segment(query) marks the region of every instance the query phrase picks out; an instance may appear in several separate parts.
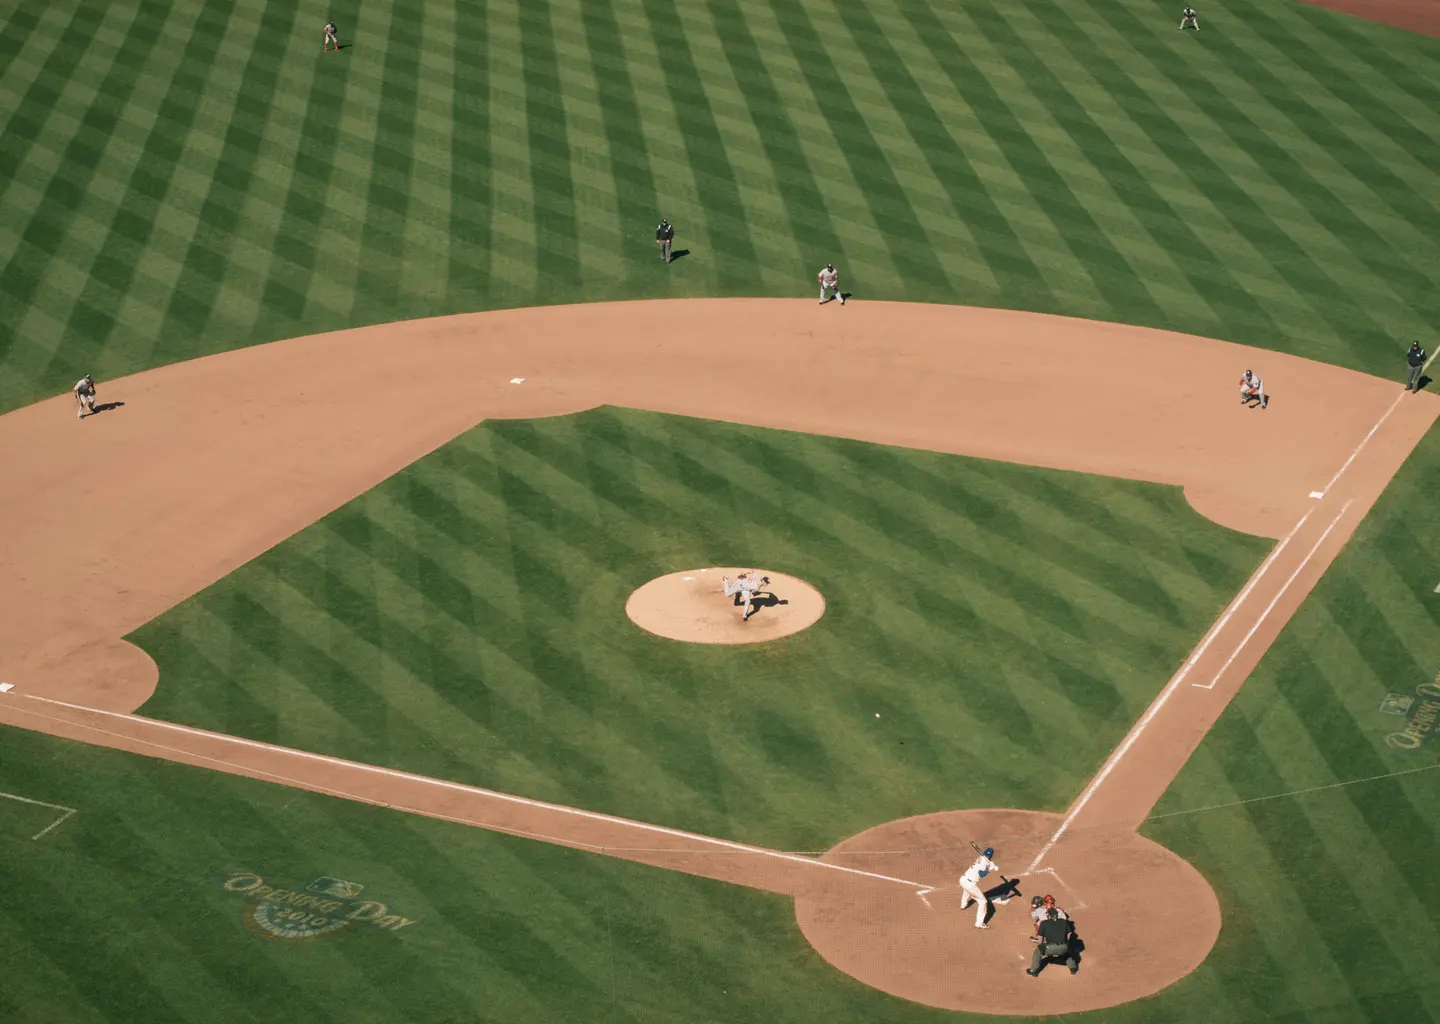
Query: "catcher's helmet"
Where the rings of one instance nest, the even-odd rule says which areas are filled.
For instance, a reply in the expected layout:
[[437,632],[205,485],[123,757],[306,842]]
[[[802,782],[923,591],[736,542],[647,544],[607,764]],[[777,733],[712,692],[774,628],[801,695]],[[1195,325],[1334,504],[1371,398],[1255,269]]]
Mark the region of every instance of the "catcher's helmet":
[[1049,907],[1055,906],[1056,902],[1055,897],[1050,894],[1046,894],[1042,899],[1043,904]]

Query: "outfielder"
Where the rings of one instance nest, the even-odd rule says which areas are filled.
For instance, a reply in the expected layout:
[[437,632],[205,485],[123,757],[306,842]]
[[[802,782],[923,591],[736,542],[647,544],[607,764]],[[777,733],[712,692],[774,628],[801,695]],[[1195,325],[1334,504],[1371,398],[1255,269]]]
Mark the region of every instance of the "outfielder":
[[1179,28],[1183,31],[1187,24],[1199,32],[1198,17],[1194,9],[1187,5],[1182,12],[1182,18]]
[[759,593],[762,587],[770,583],[769,577],[762,577],[754,570],[748,570],[739,574],[733,583],[727,575],[722,578],[724,596],[729,597],[739,594],[743,600],[742,622],[747,621],[751,614],[751,603],[754,596]]
[[333,21],[328,21],[324,28],[324,43],[322,49],[328,51],[332,43],[337,53],[340,48],[338,41],[338,29],[336,25]]
[[816,275],[820,285],[820,299],[819,304],[824,305],[831,297],[838,298],[842,306],[846,303],[845,297],[840,291],[838,272],[833,264],[828,264]]
[[1268,407],[1268,396],[1264,393],[1263,381],[1260,376],[1247,369],[1240,380],[1241,405],[1248,404],[1253,401],[1258,401],[1258,407],[1263,409]]
[[93,415],[95,408],[96,386],[92,375],[87,374],[76,383],[72,390],[76,398],[77,412],[77,418],[83,418],[87,408]]
[[959,880],[959,886],[962,891],[961,912],[968,908],[971,899],[977,903],[976,928],[989,928],[985,921],[991,903],[979,886],[979,882],[991,872],[1000,873],[998,866],[992,859],[994,852],[994,848],[986,848],[981,856],[970,865]]

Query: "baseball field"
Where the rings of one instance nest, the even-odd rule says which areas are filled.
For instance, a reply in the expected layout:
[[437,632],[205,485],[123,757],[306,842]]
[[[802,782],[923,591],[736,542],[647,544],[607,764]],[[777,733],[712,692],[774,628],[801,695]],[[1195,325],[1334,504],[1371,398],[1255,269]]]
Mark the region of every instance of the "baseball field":
[[[1229,0],[1180,30],[1180,7],[1146,0],[522,0],[372,0],[310,10],[267,0],[20,0],[0,8],[0,1023],[45,1022],[794,1022],[970,1020],[1400,1022],[1440,1020],[1440,894],[1432,881],[1440,820],[1440,432],[1432,364],[1408,391],[1406,349],[1440,345],[1440,14],[1425,2]],[[1046,892],[1070,912],[1083,943],[1079,973],[1030,967],[1030,897]],[[956,881],[985,846],[1004,873],[981,930]],[[752,569],[768,579],[748,620],[720,584]],[[815,302],[824,265],[837,266],[845,302]],[[1269,403],[1236,401],[1243,370],[1262,375]],[[97,379],[96,411],[77,418],[72,384]],[[676,224],[674,262],[656,258],[659,218]]]

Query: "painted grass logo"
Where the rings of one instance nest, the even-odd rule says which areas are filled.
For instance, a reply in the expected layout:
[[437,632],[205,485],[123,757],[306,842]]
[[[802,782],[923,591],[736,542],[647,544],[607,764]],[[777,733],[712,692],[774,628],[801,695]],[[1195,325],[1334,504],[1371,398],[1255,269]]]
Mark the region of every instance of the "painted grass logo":
[[326,876],[316,879],[303,891],[267,885],[262,876],[252,872],[239,872],[229,877],[221,887],[226,891],[245,896],[242,918],[247,928],[268,939],[286,942],[297,942],[333,935],[359,927],[366,927],[395,932],[418,922],[390,912],[386,904],[372,899],[358,899],[364,886],[358,883]]
[[1404,750],[1417,750],[1435,736],[1440,716],[1440,674],[1435,681],[1418,685],[1413,695],[1396,693],[1387,694],[1379,709],[1384,713],[1407,716],[1405,728],[1386,735],[1386,743],[1393,748]]

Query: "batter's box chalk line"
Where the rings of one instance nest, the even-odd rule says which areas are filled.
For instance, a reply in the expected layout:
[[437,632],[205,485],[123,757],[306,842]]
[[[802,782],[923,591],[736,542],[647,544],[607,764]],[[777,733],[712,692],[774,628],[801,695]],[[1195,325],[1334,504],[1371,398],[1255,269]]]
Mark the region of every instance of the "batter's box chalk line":
[[70,817],[77,813],[77,809],[24,797],[0,791],[0,799],[7,799],[34,806],[38,806],[62,812],[60,816],[32,837],[32,841],[38,840],[56,828]]

